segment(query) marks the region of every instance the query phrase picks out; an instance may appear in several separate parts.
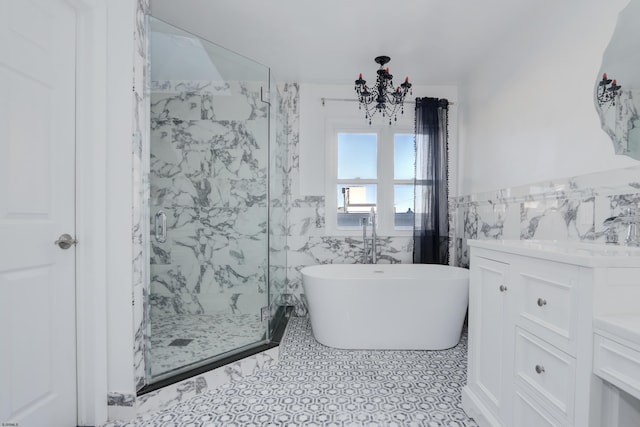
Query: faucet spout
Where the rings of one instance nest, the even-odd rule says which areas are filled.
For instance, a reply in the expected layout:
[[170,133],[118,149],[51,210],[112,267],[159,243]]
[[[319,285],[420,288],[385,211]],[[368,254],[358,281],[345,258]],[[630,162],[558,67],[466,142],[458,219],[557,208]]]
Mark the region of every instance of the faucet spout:
[[606,239],[606,243],[618,243],[618,235],[616,230],[619,224],[623,224],[627,226],[627,231],[625,241],[626,246],[640,246],[640,214],[634,212],[631,208],[627,208],[625,213],[615,216],[611,216],[603,221],[603,226],[608,227],[605,231]]
[[628,226],[626,240],[625,238],[625,243],[629,246],[640,246],[640,229],[637,222],[630,222]]
[[368,261],[368,252],[367,231],[366,233],[367,225],[367,218],[362,217],[361,221],[363,233],[363,250],[362,263],[367,265]]

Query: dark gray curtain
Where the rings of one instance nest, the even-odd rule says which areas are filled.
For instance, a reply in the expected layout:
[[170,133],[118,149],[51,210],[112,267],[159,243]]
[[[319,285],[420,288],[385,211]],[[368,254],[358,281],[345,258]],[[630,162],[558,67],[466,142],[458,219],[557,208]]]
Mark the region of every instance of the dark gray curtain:
[[415,147],[416,151],[415,202],[414,242],[413,263],[448,264],[449,252],[448,187],[448,103],[447,99],[427,98],[417,98],[415,112]]

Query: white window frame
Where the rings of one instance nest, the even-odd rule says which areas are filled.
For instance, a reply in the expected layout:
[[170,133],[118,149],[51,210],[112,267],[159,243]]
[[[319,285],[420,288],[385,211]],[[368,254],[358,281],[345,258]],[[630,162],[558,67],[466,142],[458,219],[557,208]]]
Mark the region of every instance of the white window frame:
[[[364,179],[356,181],[363,184],[377,184],[377,234],[381,236],[410,236],[413,232],[412,227],[395,227],[393,207],[394,203],[394,185],[401,184],[414,184],[413,179],[405,180],[394,180],[394,134],[414,134],[414,128],[408,123],[396,124],[389,126],[388,122],[369,125],[364,119],[341,120],[327,120],[326,131],[326,138],[325,229],[327,235],[344,236],[362,236],[362,226],[337,226],[337,197],[336,193],[337,185],[356,180],[339,180],[337,176],[338,156],[338,133],[372,133],[377,134],[377,179]],[[370,235],[371,231],[369,227],[366,234]]]

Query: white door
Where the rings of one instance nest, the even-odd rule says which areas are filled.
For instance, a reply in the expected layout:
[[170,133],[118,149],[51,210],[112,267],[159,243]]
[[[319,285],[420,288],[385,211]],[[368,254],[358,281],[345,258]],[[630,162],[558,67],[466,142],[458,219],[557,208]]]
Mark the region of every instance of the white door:
[[53,243],[61,234],[68,233],[73,236],[75,232],[75,170],[75,33],[76,19],[73,8],[61,0],[0,0],[0,425],[17,425],[21,427],[76,426],[75,247],[64,250]]

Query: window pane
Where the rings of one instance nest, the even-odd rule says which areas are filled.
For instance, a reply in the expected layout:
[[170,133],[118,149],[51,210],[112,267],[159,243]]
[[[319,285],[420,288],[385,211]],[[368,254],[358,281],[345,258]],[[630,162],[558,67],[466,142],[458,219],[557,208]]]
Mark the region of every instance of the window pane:
[[414,139],[414,134],[394,134],[394,179],[414,179],[415,162]]
[[394,185],[394,227],[412,227],[414,222],[414,185]]
[[338,179],[377,179],[377,134],[345,133],[338,133]]
[[357,226],[361,225],[361,218],[368,218],[371,208],[376,206],[377,192],[377,185],[373,184],[338,184],[337,187],[338,207],[337,212],[337,222],[338,226]]

